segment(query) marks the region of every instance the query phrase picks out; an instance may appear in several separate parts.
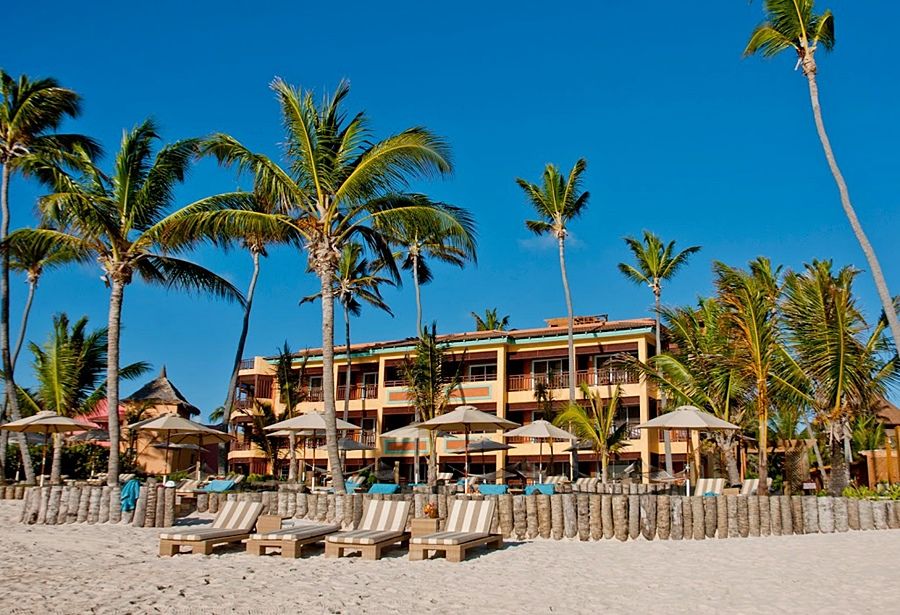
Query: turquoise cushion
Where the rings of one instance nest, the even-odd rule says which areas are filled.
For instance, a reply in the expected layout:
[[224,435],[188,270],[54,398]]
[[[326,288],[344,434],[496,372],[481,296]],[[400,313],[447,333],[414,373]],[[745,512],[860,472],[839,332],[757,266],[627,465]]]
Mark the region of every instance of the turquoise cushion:
[[224,492],[230,489],[234,486],[235,482],[234,480],[217,479],[209,482],[209,483],[201,489],[207,492]]
[[525,495],[532,495],[536,493],[547,495],[553,495],[555,492],[555,484],[536,484],[525,487]]
[[379,483],[375,483],[369,489],[368,493],[373,494],[383,494],[388,495],[397,493],[399,490],[399,485],[395,484]]
[[478,486],[479,492],[484,495],[497,495],[506,494],[508,491],[508,485],[484,484],[478,485]]

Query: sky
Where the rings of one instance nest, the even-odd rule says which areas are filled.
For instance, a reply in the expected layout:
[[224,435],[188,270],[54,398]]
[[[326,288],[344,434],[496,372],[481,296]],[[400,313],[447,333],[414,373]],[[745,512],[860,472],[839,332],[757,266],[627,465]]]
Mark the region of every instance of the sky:
[[[479,228],[478,263],[461,270],[437,264],[434,282],[423,288],[425,318],[444,332],[473,329],[471,312],[495,306],[516,327],[540,326],[545,318],[566,314],[554,243],[530,235],[522,222],[533,215],[514,179],[538,180],[547,162],[568,170],[580,156],[588,161],[584,187],[592,193],[586,213],[572,223],[567,255],[575,312],[622,318],[650,316],[652,293],[624,279],[615,266],[630,257],[621,238],[648,229],[681,246],[700,245],[703,249],[663,291],[664,304],[681,305],[711,293],[713,260],[739,266],[762,254],[791,269],[817,258],[867,268],[845,218],[814,129],[806,84],[789,55],[770,60],[740,57],[750,31],[763,18],[760,1],[625,2],[299,2],[244,2],[169,2],[13,3],[5,12],[2,68],[13,75],[52,76],[84,97],[83,115],[63,128],[97,137],[107,150],[106,169],[124,131],[152,115],[167,141],[226,131],[256,151],[278,158],[282,136],[277,106],[269,85],[275,76],[320,93],[347,79],[353,86],[347,109],[367,112],[376,138],[422,124],[447,139],[453,149],[454,175],[414,187],[473,212]],[[878,59],[894,57],[893,39],[871,33],[872,14],[885,23],[900,22],[900,2],[871,0],[864,9],[851,0],[833,0],[827,5],[836,15],[837,45],[832,54],[819,53],[819,86],[826,125],[860,217],[895,294],[900,293],[900,251],[893,226],[900,209],[900,106],[900,68]],[[167,367],[169,377],[205,415],[223,402],[240,326],[241,307],[202,297],[169,292],[137,282],[125,290],[121,359]],[[297,302],[318,287],[299,252],[277,248],[264,260],[245,356],[273,354],[284,341],[299,350],[321,346],[320,307]],[[53,314],[86,315],[97,327],[106,323],[108,295],[96,266],[86,265],[49,272],[42,278],[27,335],[30,341],[45,341]],[[401,288],[384,292],[395,317],[369,309],[351,323],[356,342],[415,335],[415,303],[410,279]],[[178,193],[178,205],[249,184],[210,161],[200,161]],[[252,266],[248,254],[200,248],[193,258],[245,289]],[[14,228],[33,224],[40,187],[15,177],[10,192]],[[859,276],[856,287],[867,315],[874,320],[881,308],[868,273]],[[12,312],[20,313],[26,289],[23,279],[13,280]],[[21,364],[16,374],[28,385],[31,367]],[[125,383],[123,395],[135,391],[142,382]]]

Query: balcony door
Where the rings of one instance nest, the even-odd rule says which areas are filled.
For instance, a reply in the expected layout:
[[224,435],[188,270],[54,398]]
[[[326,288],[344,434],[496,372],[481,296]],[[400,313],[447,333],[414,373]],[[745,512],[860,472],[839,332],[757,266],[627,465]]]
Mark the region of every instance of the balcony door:
[[534,385],[540,382],[548,384],[552,388],[565,388],[567,384],[568,360],[563,358],[557,359],[537,359],[532,361],[532,381]]

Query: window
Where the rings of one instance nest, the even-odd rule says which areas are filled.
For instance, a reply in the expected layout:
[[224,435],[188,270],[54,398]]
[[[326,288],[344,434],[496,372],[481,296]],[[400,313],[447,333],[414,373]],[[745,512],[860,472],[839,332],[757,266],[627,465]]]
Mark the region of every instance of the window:
[[497,374],[497,364],[475,364],[468,367],[468,376],[471,381],[489,381],[496,380]]
[[368,372],[362,374],[362,384],[368,386],[377,386],[378,382],[378,372]]
[[309,376],[308,381],[310,389],[317,389],[322,387],[322,376]]
[[544,360],[536,360],[532,361],[532,371],[533,375],[544,375],[559,374],[568,369],[568,359],[546,359]]

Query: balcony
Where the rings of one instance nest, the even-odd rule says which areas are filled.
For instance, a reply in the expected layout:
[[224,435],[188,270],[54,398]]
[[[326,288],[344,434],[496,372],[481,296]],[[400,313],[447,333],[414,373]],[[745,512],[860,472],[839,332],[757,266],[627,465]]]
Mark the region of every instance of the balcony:
[[[460,379],[461,384],[462,383],[493,382],[497,380],[496,374],[489,374],[473,375],[465,374]],[[395,380],[389,380],[385,381],[385,388],[407,387],[409,383],[404,379],[397,379]]]
[[[619,369],[604,369],[602,370],[586,370],[576,372],[576,385],[586,384],[592,386],[627,384],[639,383],[639,375],[629,370]],[[523,391],[534,390],[536,385],[540,383],[548,384],[551,389],[566,389],[569,385],[569,373],[560,373],[551,375],[543,374],[526,374],[512,375],[508,377],[507,384],[509,391]]]
[[[378,397],[378,386],[373,384],[357,384],[350,386],[350,391],[349,400],[374,399]],[[336,400],[342,400],[346,399],[346,391],[347,387],[344,385],[337,386],[336,396]]]
[[239,366],[239,370],[249,370],[254,369],[255,361],[252,357],[248,359],[241,359]]
[[247,441],[235,440],[230,445],[230,451],[242,451],[253,450],[254,447],[252,442],[248,440]]

